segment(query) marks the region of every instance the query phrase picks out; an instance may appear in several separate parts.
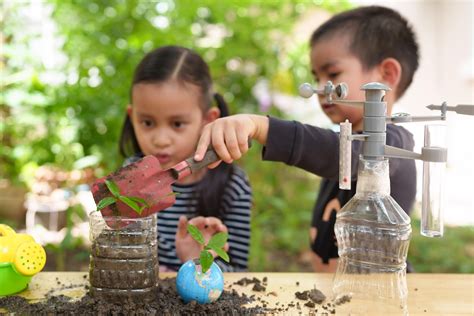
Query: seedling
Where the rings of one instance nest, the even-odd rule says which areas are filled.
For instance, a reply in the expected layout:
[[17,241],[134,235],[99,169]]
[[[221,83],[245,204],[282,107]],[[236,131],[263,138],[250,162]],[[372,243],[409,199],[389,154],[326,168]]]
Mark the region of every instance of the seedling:
[[205,240],[200,230],[195,226],[188,223],[187,230],[194,240],[204,247],[200,254],[199,260],[203,274],[207,272],[211,266],[214,260],[213,255],[209,252],[212,250],[221,258],[225,261],[229,263],[229,257],[225,250],[223,249],[227,241],[228,237],[228,233],[222,232],[218,233],[211,237],[208,243],[206,244]]
[[148,203],[142,198],[125,196],[120,194],[120,190],[115,182],[107,180],[105,180],[105,184],[113,196],[111,197],[106,197],[99,201],[97,205],[97,211],[99,211],[106,207],[115,203],[118,201],[121,201],[133,209],[136,213],[141,214],[145,208],[149,207]]
[[[97,206],[97,211],[99,211],[110,205],[114,204],[118,201],[121,201],[127,205],[137,213],[138,213],[140,216],[144,209],[150,207],[150,206],[144,199],[137,197],[126,196],[121,194],[119,189],[116,183],[109,180],[105,180],[106,186],[113,196],[111,197],[106,197],[100,200]],[[178,194],[173,192],[157,200],[158,201],[167,197],[171,195],[176,195]]]

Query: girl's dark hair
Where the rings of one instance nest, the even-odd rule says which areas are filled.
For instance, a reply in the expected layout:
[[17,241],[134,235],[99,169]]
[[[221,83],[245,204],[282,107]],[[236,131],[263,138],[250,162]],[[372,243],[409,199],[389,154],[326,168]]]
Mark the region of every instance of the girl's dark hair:
[[366,6],[343,12],[332,17],[315,30],[310,39],[310,46],[313,47],[320,39],[326,39],[331,36],[344,35],[348,35],[350,39],[349,49],[351,53],[359,59],[365,70],[371,69],[382,62],[386,58],[392,57],[397,60],[401,64],[402,70],[400,82],[396,90],[396,97],[400,98],[404,93],[411,83],[419,64],[419,49],[415,34],[411,26],[406,19],[397,12],[389,8],[378,6]]
[[[176,46],[165,46],[154,50],[147,54],[138,65],[135,71],[130,91],[130,97],[132,101],[133,86],[139,83],[157,83],[175,80],[182,83],[192,84],[200,88],[201,95],[199,103],[204,114],[210,108],[214,100],[219,109],[221,117],[229,115],[228,106],[221,95],[213,92],[212,81],[208,65],[197,53],[187,48]],[[208,170],[205,176],[199,183],[197,190],[198,202],[197,211],[200,216],[222,216],[222,199],[226,185],[233,171],[233,165],[222,162],[217,168]],[[124,157],[143,155],[135,135],[132,123],[128,115],[126,115],[122,130],[119,144],[120,152]]]

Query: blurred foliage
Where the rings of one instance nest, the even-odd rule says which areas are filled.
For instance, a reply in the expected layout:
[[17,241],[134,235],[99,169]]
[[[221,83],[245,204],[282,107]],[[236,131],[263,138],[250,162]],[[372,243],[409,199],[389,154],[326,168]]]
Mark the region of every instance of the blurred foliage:
[[[112,171],[123,162],[118,155],[118,139],[129,98],[130,84],[134,68],[145,53],[158,46],[174,44],[190,47],[200,53],[210,65],[216,88],[230,104],[232,113],[259,111],[259,106],[251,91],[257,81],[263,78],[271,83],[272,88],[294,94],[298,83],[309,80],[307,42],[299,43],[292,41],[291,30],[300,15],[314,9],[341,10],[348,6],[346,2],[320,1],[210,1],[141,1],[137,0],[85,1],[58,1],[49,2],[38,8],[31,4],[8,2],[2,22],[5,32],[2,74],[5,78],[2,99],[2,144],[0,177],[18,183],[27,183],[36,168],[47,163],[58,165],[66,171],[94,164],[98,175]],[[248,173],[254,189],[254,214],[252,228],[251,269],[286,269],[288,256],[296,256],[307,247],[307,232],[318,181],[314,177],[289,167],[261,162],[259,149],[255,148],[241,163]],[[43,10],[44,19],[53,19],[58,31],[53,35],[59,56],[49,56],[47,47],[34,46],[34,41],[44,36],[46,25],[44,21],[28,28],[28,10]],[[281,260],[270,260],[271,254],[261,249],[274,249],[286,254]],[[272,114],[282,116],[278,109],[273,109]]]
[[420,234],[420,221],[417,219],[412,221],[412,225],[413,233],[409,250],[408,259],[413,266],[416,272],[451,273],[474,273],[474,227],[470,226],[460,227],[445,226],[444,231],[444,236],[441,238],[429,238],[425,237]]
[[[320,8],[334,12],[348,8],[348,1],[303,1],[289,0],[271,1],[227,0],[174,1],[106,0],[102,1],[70,0],[52,0],[48,2],[31,2],[3,1],[1,25],[3,34],[0,64],[1,77],[0,114],[0,178],[16,184],[28,184],[37,167],[46,164],[58,165],[65,170],[74,170],[93,165],[98,176],[110,172],[123,162],[118,153],[118,139],[125,113],[134,68],[145,53],[159,46],[175,44],[189,47],[199,52],[210,65],[216,88],[231,105],[231,112],[259,112],[259,105],[251,90],[260,79],[267,79],[272,89],[295,95],[298,83],[311,80],[307,41],[296,42],[292,29],[303,13]],[[253,187],[254,199],[250,269],[254,271],[301,271],[310,269],[307,260],[302,259],[309,250],[308,230],[319,181],[315,176],[279,163],[261,161],[261,148],[256,144],[240,163],[247,172]],[[422,239],[415,235],[410,250],[410,259],[418,271],[472,272],[472,257],[453,259],[439,251],[439,240]],[[461,253],[472,252],[472,230],[447,229],[446,236]],[[77,243],[68,236],[63,243],[49,250],[64,259]],[[269,115],[283,116],[277,108],[271,108]],[[44,38],[49,38],[52,47],[44,47]],[[31,17],[41,11],[41,19]],[[47,21],[56,26],[56,31]]]

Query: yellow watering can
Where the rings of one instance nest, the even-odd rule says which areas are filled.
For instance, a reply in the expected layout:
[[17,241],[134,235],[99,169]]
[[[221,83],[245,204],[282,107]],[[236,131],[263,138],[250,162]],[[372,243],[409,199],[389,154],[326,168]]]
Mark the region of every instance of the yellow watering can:
[[34,275],[42,270],[46,261],[46,255],[45,251],[41,245],[35,242],[31,236],[26,234],[18,234],[10,227],[0,223],[0,296],[13,294],[24,290],[27,286],[33,275]]

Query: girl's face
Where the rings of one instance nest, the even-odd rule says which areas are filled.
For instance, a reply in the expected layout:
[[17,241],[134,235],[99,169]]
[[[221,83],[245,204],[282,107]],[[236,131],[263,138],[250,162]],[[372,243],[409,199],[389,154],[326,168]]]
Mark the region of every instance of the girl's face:
[[188,158],[193,155],[203,126],[219,117],[219,109],[211,108],[207,113],[203,113],[199,103],[201,94],[198,86],[190,84],[184,84],[174,81],[158,83],[140,83],[133,86],[132,93],[132,105],[127,109],[131,119],[136,137],[143,154],[156,156],[159,160],[162,168],[167,169]]
[[[312,46],[310,55],[312,72],[319,87],[324,86],[328,80],[335,84],[344,82],[348,85],[349,91],[346,100],[356,100],[361,101],[365,100],[365,92],[359,89],[366,83],[382,80],[376,67],[372,70],[365,71],[359,59],[350,53],[348,36],[329,35],[327,38],[322,38]],[[318,96],[320,104],[325,114],[330,118],[333,123],[337,123],[344,122],[347,118],[353,125],[353,130],[362,130],[363,108],[339,104],[333,99],[334,104],[328,104],[324,96]]]

